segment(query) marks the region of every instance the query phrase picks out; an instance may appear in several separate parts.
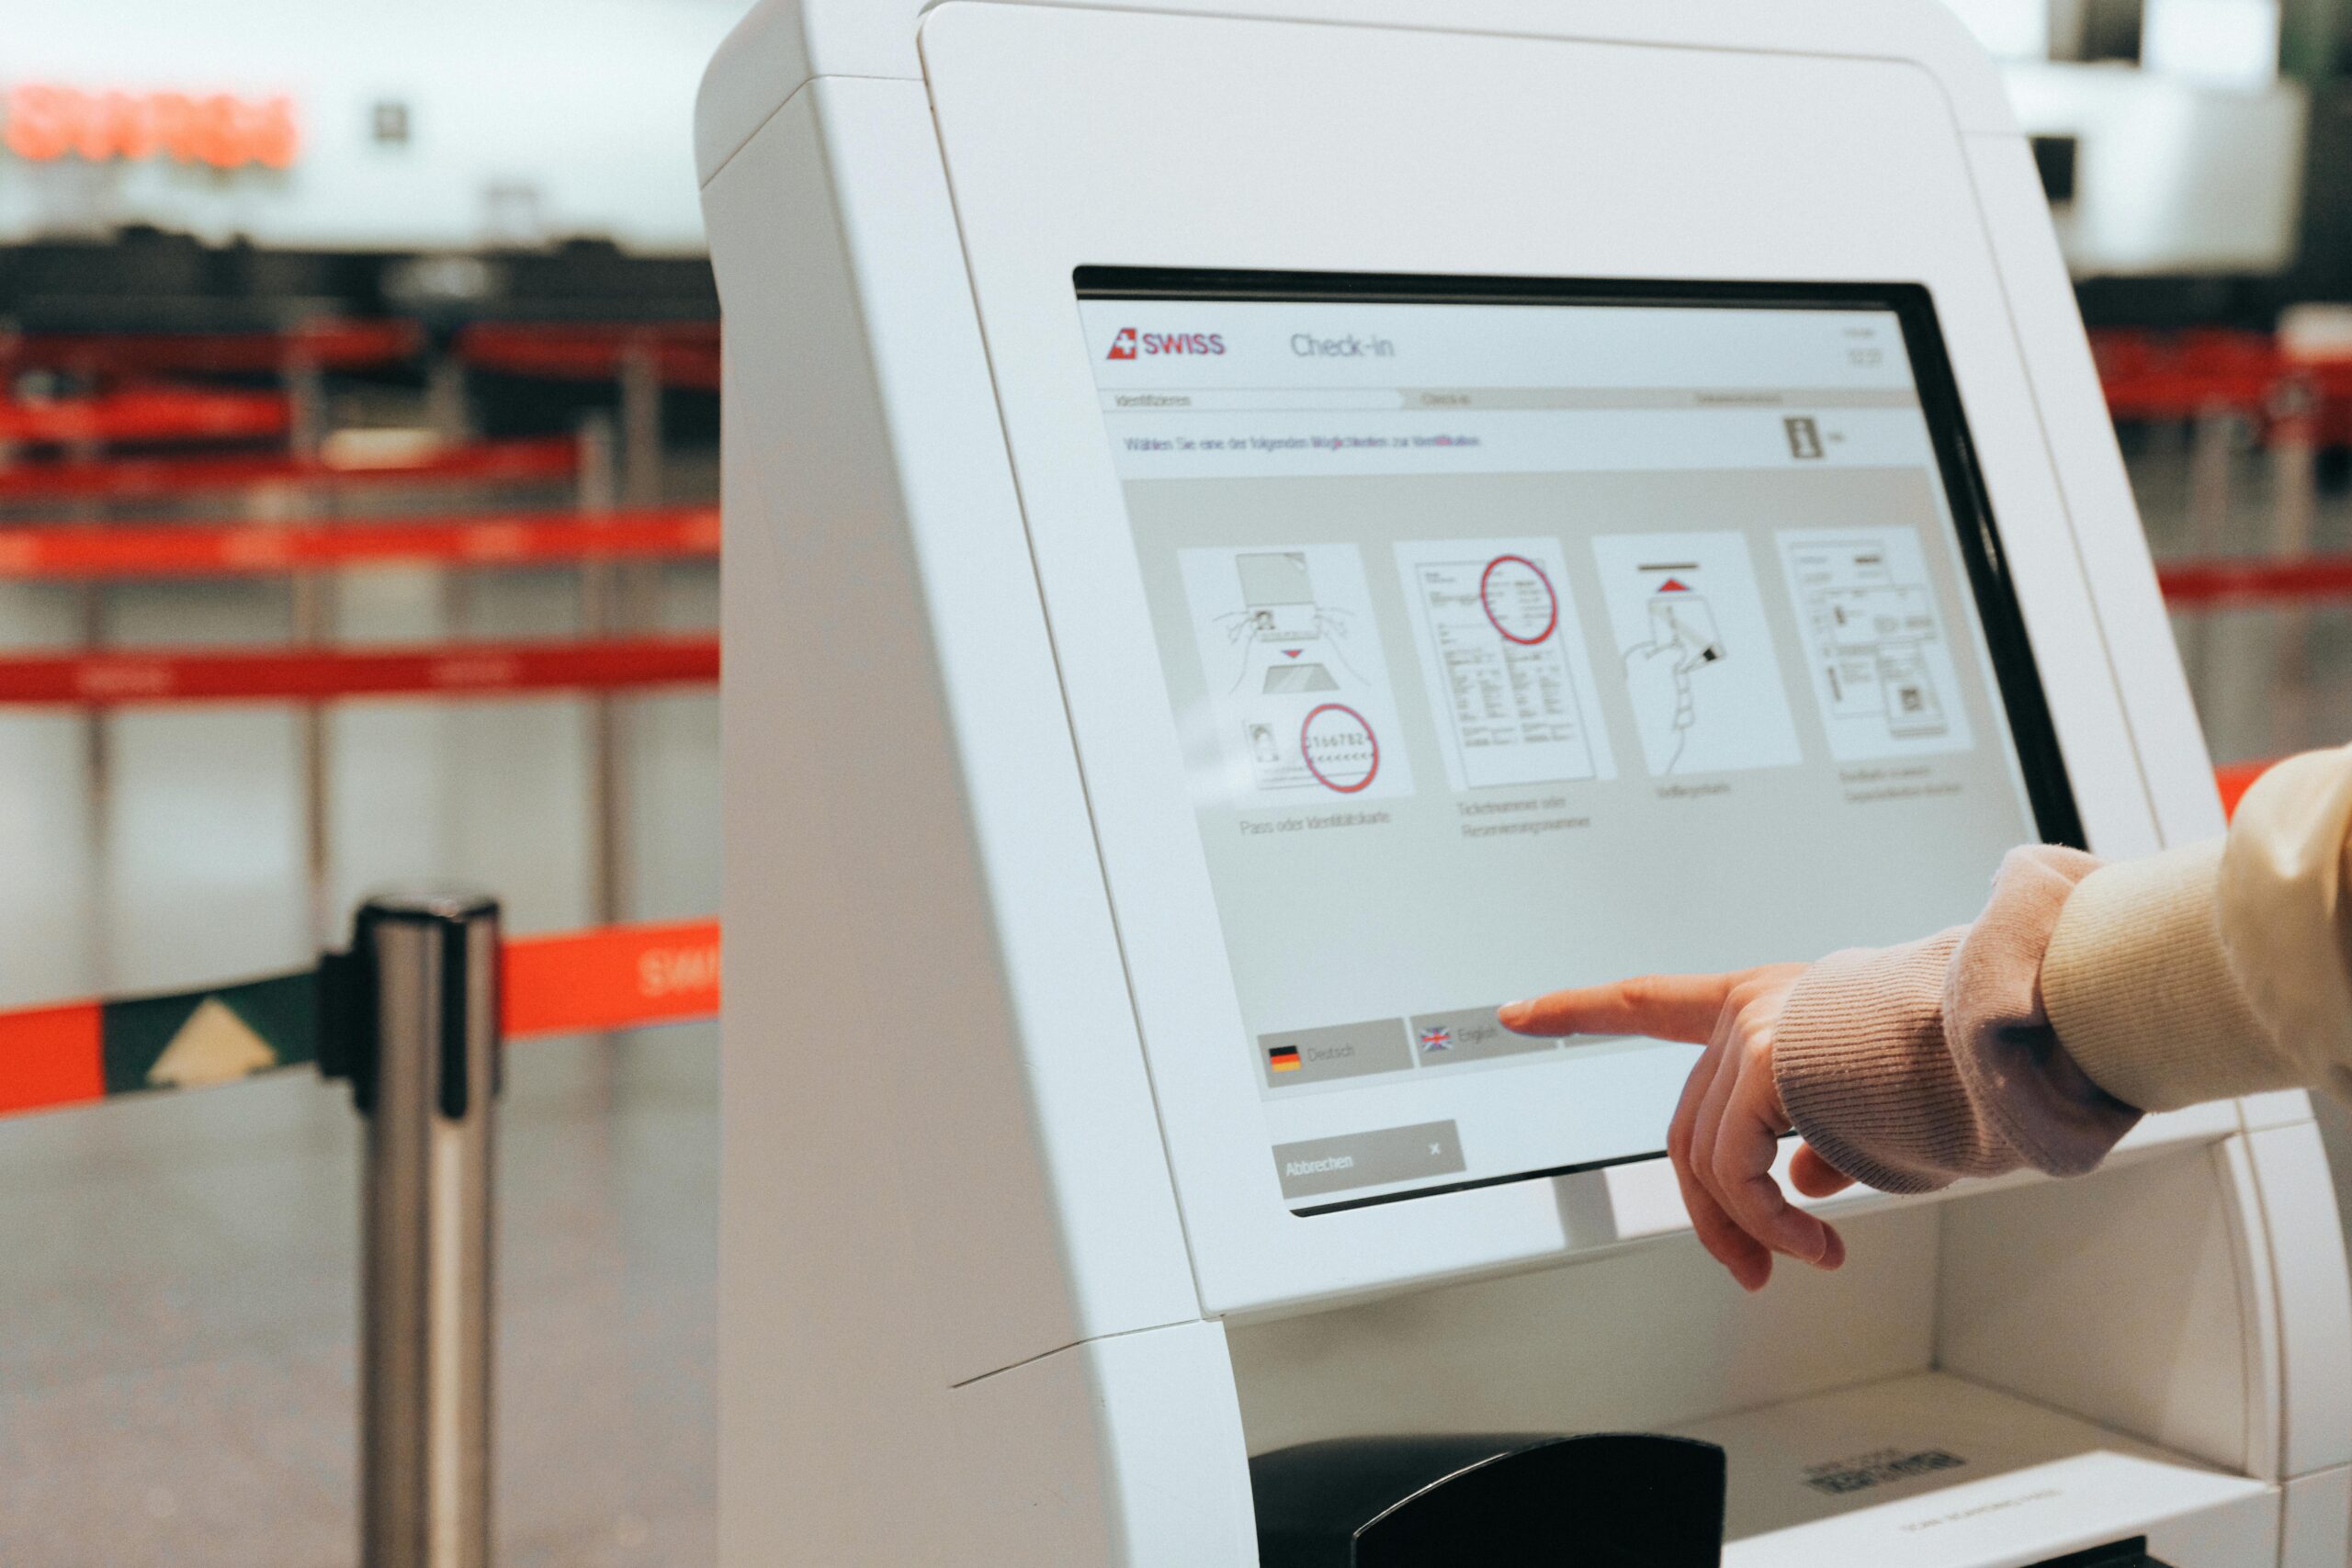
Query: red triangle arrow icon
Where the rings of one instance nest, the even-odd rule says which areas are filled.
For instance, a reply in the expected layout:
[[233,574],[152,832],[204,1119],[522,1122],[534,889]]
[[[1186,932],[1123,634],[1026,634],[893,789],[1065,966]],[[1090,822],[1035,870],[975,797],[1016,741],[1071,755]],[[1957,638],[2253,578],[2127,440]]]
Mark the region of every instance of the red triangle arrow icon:
[[1283,650],[1285,657],[1295,659],[1301,655],[1304,649],[1294,649]]
[[1668,578],[1658,588],[1658,592],[1687,592],[1692,591],[1678,579]]

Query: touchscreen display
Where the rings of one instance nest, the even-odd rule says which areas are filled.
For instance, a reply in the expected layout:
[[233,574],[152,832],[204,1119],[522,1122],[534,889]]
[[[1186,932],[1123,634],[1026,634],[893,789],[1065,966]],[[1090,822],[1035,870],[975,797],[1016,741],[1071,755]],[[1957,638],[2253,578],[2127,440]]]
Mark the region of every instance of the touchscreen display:
[[1924,292],[1483,283],[1080,271],[1079,303],[1246,1032],[1181,1048],[1225,1052],[1255,1088],[1283,1202],[1303,1213],[1656,1155],[1696,1048],[1633,1038],[1525,1039],[1499,1029],[1494,1008],[1520,996],[1645,972],[1713,970],[1912,938],[1971,918],[2004,851],[2018,842],[2080,837]]

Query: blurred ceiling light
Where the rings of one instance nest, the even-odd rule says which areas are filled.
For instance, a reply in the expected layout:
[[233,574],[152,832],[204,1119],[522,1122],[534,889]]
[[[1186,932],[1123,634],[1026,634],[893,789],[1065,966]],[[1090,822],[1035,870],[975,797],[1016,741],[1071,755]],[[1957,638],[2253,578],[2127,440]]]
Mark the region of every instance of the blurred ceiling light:
[[442,436],[430,428],[414,427],[343,428],[327,434],[322,446],[321,458],[328,467],[361,469],[401,466],[428,458],[443,446]]
[[2352,304],[2308,302],[2291,307],[2282,313],[2278,327],[2279,344],[2289,358],[2307,364],[2352,363]]

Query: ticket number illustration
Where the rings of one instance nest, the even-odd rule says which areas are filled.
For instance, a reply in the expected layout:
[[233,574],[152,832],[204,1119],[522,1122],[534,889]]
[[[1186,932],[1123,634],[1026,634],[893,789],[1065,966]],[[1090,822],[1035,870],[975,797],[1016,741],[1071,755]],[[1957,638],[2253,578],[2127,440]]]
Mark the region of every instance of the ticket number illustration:
[[1346,544],[1292,547],[1193,548],[1178,552],[1222,766],[1221,794],[1235,806],[1258,807],[1333,804],[1410,794],[1412,775],[1401,745],[1388,670],[1358,549]]
[[1719,532],[1599,536],[1592,541],[1608,612],[1649,772],[1656,776],[1795,765],[1803,760],[1747,546],[1741,533]]
[[1777,536],[1833,756],[1840,761],[1968,750],[1973,743],[1949,643],[1940,625],[1917,532],[1905,526],[1827,534],[1784,532]]
[[1560,545],[1555,539],[1519,538],[1406,542],[1395,548],[1451,784],[1458,790],[1614,778],[1615,771]]

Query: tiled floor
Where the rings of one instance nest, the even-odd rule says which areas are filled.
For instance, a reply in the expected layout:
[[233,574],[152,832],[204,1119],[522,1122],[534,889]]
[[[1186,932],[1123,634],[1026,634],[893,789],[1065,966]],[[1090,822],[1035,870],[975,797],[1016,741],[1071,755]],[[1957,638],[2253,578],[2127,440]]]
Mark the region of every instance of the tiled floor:
[[[304,1073],[262,1082],[7,1123],[0,1141],[0,1562],[45,1568],[127,1568],[148,1564],[343,1568],[356,1561],[355,1385],[357,1129],[344,1095]],[[503,1568],[644,1568],[712,1562],[715,1030],[697,1025],[615,1041],[547,1041],[516,1049],[500,1127],[496,1523]]]
[[[353,1562],[356,1125],[341,1093],[297,1073],[266,1082],[0,1123],[0,1564],[56,1568],[327,1568]],[[609,1041],[540,1042],[517,1048],[502,1123],[498,1525],[504,1568],[696,1565],[711,1562],[716,1038],[700,1026]],[[108,725],[113,792],[94,834],[78,719],[0,714],[0,1007],[93,990],[175,987],[299,964],[310,951],[296,804],[296,728],[284,712],[254,709],[128,715]],[[333,908],[383,880],[458,874],[503,896],[513,930],[560,928],[586,919],[584,705],[548,702],[356,705],[335,718]],[[638,915],[705,914],[717,904],[717,711],[707,694],[634,700]],[[2299,707],[2273,678],[2277,617],[2220,617],[2200,654],[2217,754],[2245,757],[2352,735],[2352,614],[2314,614]],[[282,587],[124,587],[108,596],[112,636],[129,641],[266,641],[283,637],[288,613]],[[376,640],[432,636],[445,600],[429,575],[401,572],[354,579],[343,604],[347,636]],[[570,628],[576,588],[565,572],[481,579],[470,614],[481,633],[552,634]],[[2160,549],[2184,547],[2185,454],[2176,440],[2133,437],[2134,468]],[[0,592],[0,645],[66,641],[74,606],[61,592]],[[707,570],[669,571],[659,597],[668,625],[711,625],[715,584]],[[2260,465],[2244,463],[2233,544],[2258,551],[2268,535]],[[2352,508],[2339,496],[2324,513],[2322,543],[2352,545]]]

